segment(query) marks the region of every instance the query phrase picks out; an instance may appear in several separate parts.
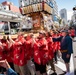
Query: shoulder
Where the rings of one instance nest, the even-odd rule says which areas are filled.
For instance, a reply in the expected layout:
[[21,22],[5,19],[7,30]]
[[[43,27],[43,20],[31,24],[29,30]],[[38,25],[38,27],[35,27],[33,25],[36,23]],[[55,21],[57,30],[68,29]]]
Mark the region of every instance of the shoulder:
[[71,39],[70,36],[66,36],[66,39]]
[[66,40],[71,41],[72,41],[72,38],[70,36],[66,36]]

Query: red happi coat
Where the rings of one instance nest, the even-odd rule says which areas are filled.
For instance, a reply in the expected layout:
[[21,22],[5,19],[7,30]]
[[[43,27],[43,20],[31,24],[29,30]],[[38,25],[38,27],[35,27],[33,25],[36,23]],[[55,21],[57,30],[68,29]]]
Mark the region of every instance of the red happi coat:
[[[60,44],[59,40],[58,42],[57,40],[57,50],[60,50],[61,49]],[[58,34],[57,37],[60,37],[61,35],[62,34]]]
[[32,45],[32,39],[28,39],[30,40],[26,40],[25,44],[25,48],[27,52],[27,60],[30,60],[31,59],[33,50]]
[[75,29],[72,29],[70,30],[71,36],[75,36]]
[[8,44],[7,40],[2,40],[4,39],[1,40],[3,48],[2,55],[3,53],[3,59],[7,59],[8,52],[9,48],[8,49]]
[[46,39],[48,43],[48,51],[49,55],[48,56],[48,60],[50,60],[54,58],[54,54],[53,47],[53,42],[52,37],[47,37]]
[[11,45],[8,50],[7,59],[8,62],[13,62],[14,56],[13,51],[14,53],[13,46],[14,45]]
[[27,54],[25,48],[25,40],[22,35],[19,40],[17,37],[17,41],[16,39],[14,45],[13,43],[14,53],[14,64],[19,65],[17,66],[22,66],[26,64],[27,62],[27,58],[26,60]]
[[40,54],[39,51],[38,45],[35,43],[33,47],[34,49],[34,62],[38,63],[36,64],[41,64]]
[[42,38],[38,40],[34,46],[34,60],[36,63],[45,65],[48,61],[48,44],[45,38]]
[[62,33],[59,33],[59,36],[62,36]]
[[70,37],[71,35],[71,30],[69,28],[68,33]]
[[9,44],[11,44],[10,48],[8,42],[4,40],[2,40],[3,48],[3,53],[4,59],[5,59],[9,62],[13,62],[13,48],[11,43]]
[[[60,50],[60,42],[58,40],[57,42],[53,42],[53,49],[55,53],[57,51]],[[55,35],[58,37],[59,37],[59,35]],[[55,36],[54,34],[53,36]]]
[[[57,42],[53,42],[53,46],[52,44],[53,50],[54,52],[57,51]],[[55,35],[52,35],[52,37],[56,36],[57,38],[57,34],[53,34]]]
[[5,59],[3,53],[3,47],[4,46],[0,45],[0,60],[4,60]]

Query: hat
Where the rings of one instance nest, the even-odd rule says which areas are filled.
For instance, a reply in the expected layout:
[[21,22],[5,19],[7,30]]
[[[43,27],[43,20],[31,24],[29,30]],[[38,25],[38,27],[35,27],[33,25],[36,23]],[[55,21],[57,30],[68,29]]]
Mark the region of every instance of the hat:
[[69,31],[65,30],[60,31],[62,32],[69,33],[67,32]]

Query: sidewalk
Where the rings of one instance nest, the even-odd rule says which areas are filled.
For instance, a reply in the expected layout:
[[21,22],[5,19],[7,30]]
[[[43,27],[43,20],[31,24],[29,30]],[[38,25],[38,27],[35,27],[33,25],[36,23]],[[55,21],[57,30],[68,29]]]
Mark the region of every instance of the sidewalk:
[[[61,60],[60,59],[57,63],[56,65],[55,63],[55,67],[57,75],[65,75],[63,74],[66,70],[66,67],[63,61]],[[71,74],[69,75],[74,75],[74,70],[73,57],[73,53],[70,60],[70,72]],[[48,66],[48,73],[47,71],[48,75],[52,75],[53,71],[52,72],[51,67]]]

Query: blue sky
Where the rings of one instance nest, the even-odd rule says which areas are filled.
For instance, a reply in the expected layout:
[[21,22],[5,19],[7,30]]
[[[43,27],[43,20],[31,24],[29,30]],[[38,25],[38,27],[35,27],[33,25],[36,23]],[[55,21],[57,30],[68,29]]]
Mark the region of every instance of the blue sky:
[[66,8],[68,10],[72,10],[72,9],[76,4],[76,0],[56,0],[56,1],[58,5],[59,10],[63,8]]
[[59,12],[60,10],[61,9],[66,8],[67,10],[67,16],[68,20],[70,20],[73,13],[73,9],[72,11],[73,8],[76,4],[76,0],[56,0],[58,7]]
[[1,3],[5,1],[13,2],[14,5],[19,6],[18,0],[0,0],[0,4]]
[[[76,4],[76,0],[56,0],[56,1],[58,5],[59,10],[63,8],[66,8],[68,10],[72,10],[73,6],[75,6]],[[0,0],[0,3],[6,1],[8,1],[13,2],[16,6],[20,6],[18,4],[18,0]]]

